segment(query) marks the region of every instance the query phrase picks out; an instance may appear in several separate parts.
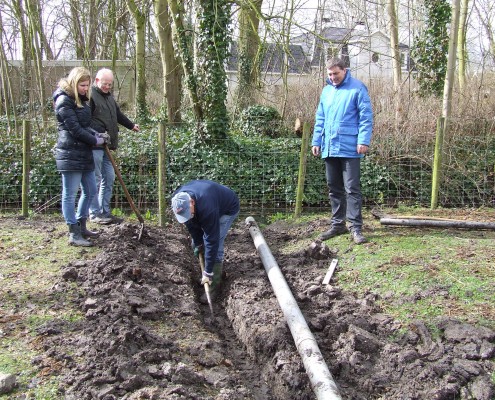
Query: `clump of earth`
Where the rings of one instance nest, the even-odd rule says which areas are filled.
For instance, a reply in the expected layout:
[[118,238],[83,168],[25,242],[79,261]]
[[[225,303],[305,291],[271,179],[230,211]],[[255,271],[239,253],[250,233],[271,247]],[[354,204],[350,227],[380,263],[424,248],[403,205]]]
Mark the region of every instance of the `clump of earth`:
[[[224,286],[211,314],[209,307],[198,302],[204,288],[199,284],[200,268],[190,249],[190,241],[184,228],[175,223],[162,228],[146,225],[142,237],[138,240],[139,226],[128,222],[106,227],[96,243],[102,250],[94,260],[71,262],[62,269],[60,281],[53,288],[62,293],[77,284],[79,296],[73,300],[84,316],[76,321],[56,320],[46,324],[37,331],[44,353],[33,361],[46,373],[60,375],[60,397],[71,400],[156,399],[213,399],[300,400],[316,398],[296,346],[244,221],[238,221],[227,238],[226,249]],[[490,377],[495,348],[495,331],[446,318],[430,321],[437,332],[434,336],[423,321],[417,321],[407,329],[381,311],[374,293],[359,298],[338,288],[338,273],[327,286],[321,283],[333,254],[325,244],[317,242],[304,251],[280,252],[281,248],[325,227],[319,222],[297,225],[279,222],[266,227],[262,232],[314,336],[343,399],[429,399],[433,400],[462,399],[490,400],[495,397],[495,389]]]

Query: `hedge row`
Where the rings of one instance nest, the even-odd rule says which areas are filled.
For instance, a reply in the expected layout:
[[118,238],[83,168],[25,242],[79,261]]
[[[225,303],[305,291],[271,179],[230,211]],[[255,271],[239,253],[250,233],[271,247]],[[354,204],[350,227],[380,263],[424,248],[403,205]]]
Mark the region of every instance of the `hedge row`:
[[[234,133],[223,142],[206,145],[193,136],[192,130],[184,127],[167,129],[167,194],[189,179],[206,178],[216,180],[230,186],[239,193],[244,202],[254,204],[293,205],[295,201],[301,139],[295,137],[287,138],[250,137]],[[433,153],[431,143],[415,148],[416,154],[404,154],[391,157],[368,155],[362,163],[362,186],[365,203],[374,204],[401,202],[414,202],[428,205],[430,200],[431,182],[431,162],[425,161],[424,152]],[[495,141],[474,141],[467,136],[461,143],[457,143],[458,152],[454,163],[448,164],[444,176],[446,184],[442,187],[441,202],[443,206],[474,205],[489,205],[493,200],[495,152]],[[130,193],[142,209],[156,209],[157,199],[157,128],[149,125],[139,133],[123,132],[117,159]],[[30,202],[33,208],[53,201],[60,193],[60,177],[56,171],[52,151],[57,135],[53,130],[45,134],[33,134],[30,182]],[[21,197],[22,147],[21,139],[13,139],[3,135],[0,139],[0,207],[20,207]],[[323,162],[311,156],[308,149],[308,159],[304,198],[304,203],[311,205],[324,204],[327,200]],[[476,146],[477,157],[473,157],[469,147],[471,140],[471,147]],[[390,143],[375,143],[374,146],[390,146]],[[122,194],[116,186],[116,199]]]

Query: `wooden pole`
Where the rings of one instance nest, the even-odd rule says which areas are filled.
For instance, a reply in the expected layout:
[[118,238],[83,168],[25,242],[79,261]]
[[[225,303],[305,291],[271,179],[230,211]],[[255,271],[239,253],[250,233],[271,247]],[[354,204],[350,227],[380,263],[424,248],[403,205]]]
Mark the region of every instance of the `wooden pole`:
[[445,117],[439,117],[437,121],[436,138],[432,178],[431,206],[431,209],[435,209],[438,205],[438,197],[441,177],[442,167],[442,160],[443,146],[445,127]]
[[29,190],[30,161],[31,157],[31,125],[29,120],[23,120],[23,162],[22,185],[22,217],[28,217],[29,201],[29,196],[28,198]]
[[159,203],[158,212],[159,226],[164,227],[167,221],[166,215],[167,203],[165,194],[166,190],[166,124],[162,121],[159,126],[158,137],[158,197]]
[[495,230],[495,223],[491,222],[464,221],[462,220],[440,220],[416,218],[400,218],[384,217],[379,219],[382,225],[408,226],[417,227],[425,227],[448,228],[471,229],[481,230],[479,229]]
[[296,201],[295,208],[294,217],[297,218],[301,215],[305,180],[307,163],[308,143],[309,139],[310,127],[309,123],[303,123],[303,130],[301,146],[300,157],[299,169],[297,189],[296,196]]

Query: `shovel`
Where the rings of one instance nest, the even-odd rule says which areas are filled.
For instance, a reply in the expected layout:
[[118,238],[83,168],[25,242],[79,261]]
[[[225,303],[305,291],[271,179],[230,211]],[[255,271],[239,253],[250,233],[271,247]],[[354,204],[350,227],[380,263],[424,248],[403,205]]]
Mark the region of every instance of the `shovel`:
[[[209,284],[207,283],[204,284],[205,292],[206,296],[210,310],[211,316],[214,317],[213,310],[212,302],[211,300],[209,288]],[[203,274],[204,268],[204,253],[202,252],[200,252],[199,257],[201,272],[201,274]]]
[[136,207],[131,196],[130,195],[123,180],[122,176],[113,156],[110,151],[106,143],[104,145],[104,149],[107,156],[110,160],[120,183],[128,201],[132,209],[136,215],[140,223],[140,227],[138,237],[138,241],[140,241],[144,230],[144,220],[141,214]]

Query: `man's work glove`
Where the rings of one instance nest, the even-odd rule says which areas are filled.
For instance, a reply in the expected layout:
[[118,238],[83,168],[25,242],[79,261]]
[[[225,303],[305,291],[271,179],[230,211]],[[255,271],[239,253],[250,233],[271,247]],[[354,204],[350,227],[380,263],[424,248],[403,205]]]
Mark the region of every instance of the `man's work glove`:
[[203,271],[202,276],[201,284],[203,285],[207,283],[207,284],[211,285],[213,276],[214,276],[214,273],[209,273],[205,271]]
[[204,250],[204,244],[197,245],[193,242],[191,243],[193,251],[195,257],[199,258],[199,256]]
[[111,144],[111,140],[110,135],[106,132],[97,132],[96,135],[97,138],[102,138],[107,145],[109,145]]
[[105,143],[103,138],[97,137],[96,138],[96,146],[101,146]]

